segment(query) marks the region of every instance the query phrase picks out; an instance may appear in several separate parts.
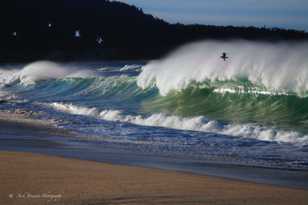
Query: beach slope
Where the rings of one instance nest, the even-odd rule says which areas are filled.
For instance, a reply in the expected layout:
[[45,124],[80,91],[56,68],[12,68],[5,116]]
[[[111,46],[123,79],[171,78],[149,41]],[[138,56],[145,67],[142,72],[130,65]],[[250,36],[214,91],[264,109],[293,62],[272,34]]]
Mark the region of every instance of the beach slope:
[[14,205],[69,204],[186,204],[198,204],[233,205],[250,204],[248,205],[273,204],[285,205],[294,204],[307,204],[308,200],[308,190],[295,189],[278,187],[205,176],[201,176],[183,173],[153,169],[113,165],[100,163],[25,153],[11,152],[0,152],[0,204]]

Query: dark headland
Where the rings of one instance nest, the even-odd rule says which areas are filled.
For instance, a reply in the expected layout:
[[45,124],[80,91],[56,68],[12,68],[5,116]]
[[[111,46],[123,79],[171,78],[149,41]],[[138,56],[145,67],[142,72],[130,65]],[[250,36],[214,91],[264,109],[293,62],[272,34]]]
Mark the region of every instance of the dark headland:
[[269,28],[199,25],[172,24],[143,12],[140,8],[119,2],[103,0],[9,0],[2,0],[0,7],[0,23],[1,27],[0,38],[0,62],[15,62],[30,61],[42,59],[63,61],[67,60],[120,59],[150,59],[160,57],[176,47],[188,42],[206,39],[224,40],[235,39],[241,39],[259,41],[299,41],[308,39],[308,33],[303,31]]

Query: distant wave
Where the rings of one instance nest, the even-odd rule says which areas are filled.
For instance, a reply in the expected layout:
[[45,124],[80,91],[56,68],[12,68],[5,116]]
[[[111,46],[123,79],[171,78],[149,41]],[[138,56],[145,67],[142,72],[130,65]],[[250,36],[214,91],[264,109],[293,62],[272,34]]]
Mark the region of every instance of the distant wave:
[[[242,41],[219,42],[211,41],[205,41],[187,45],[179,49],[162,60],[152,61],[142,68],[142,72],[138,78],[138,85],[142,88],[156,86],[159,90],[161,95],[166,95],[172,91],[179,91],[188,87],[193,83],[202,83],[208,81],[237,81],[244,79],[256,86],[263,87],[268,91],[274,93],[295,93],[299,96],[303,97],[307,96],[308,86],[308,43],[303,43],[299,44],[293,43],[288,44],[286,43],[275,44],[267,43],[258,43]],[[230,58],[224,62],[220,57],[222,52],[227,52]]]
[[145,126],[152,126],[163,127],[182,130],[186,130],[206,132],[210,132],[232,136],[238,136],[248,138],[254,138],[259,140],[280,142],[297,144],[298,145],[304,145],[308,144],[308,136],[292,131],[287,131],[275,129],[273,128],[260,126],[252,124],[222,124],[216,121],[208,120],[201,116],[188,118],[176,116],[171,116],[161,113],[153,114],[149,116],[133,115],[125,115],[119,110],[99,110],[96,108],[88,108],[71,104],[57,103],[52,103],[47,105],[60,111],[76,115],[83,115],[90,116],[110,121],[116,121],[130,123]]
[[127,71],[132,70],[137,71],[141,71],[142,65],[139,65],[136,64],[132,65],[126,65],[121,68],[120,71]]
[[118,67],[120,66],[107,66],[99,68],[98,71],[108,72],[119,71],[123,72],[128,71],[133,71],[140,72],[143,65],[135,64],[129,65],[131,64],[128,64],[126,65]]
[[19,82],[25,85],[29,85],[34,84],[38,81],[43,80],[62,78],[66,77],[67,78],[71,77],[72,78],[80,78],[84,77],[95,76],[95,72],[88,70],[82,70],[58,64],[53,62],[45,61],[38,61],[40,62],[35,62],[27,65],[21,69],[4,70],[0,70],[0,83],[2,86],[10,84],[15,82]]

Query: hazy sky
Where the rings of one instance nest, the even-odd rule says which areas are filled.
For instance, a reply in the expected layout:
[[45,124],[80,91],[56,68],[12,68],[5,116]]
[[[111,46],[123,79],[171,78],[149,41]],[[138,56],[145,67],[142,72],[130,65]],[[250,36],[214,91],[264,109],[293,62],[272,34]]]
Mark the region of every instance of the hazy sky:
[[300,29],[308,31],[308,0],[120,0],[120,1],[135,5],[142,8],[146,13],[150,13],[171,22],[179,22],[187,24],[190,23],[196,23],[222,25],[250,25],[261,26],[265,25],[269,27],[279,27]]

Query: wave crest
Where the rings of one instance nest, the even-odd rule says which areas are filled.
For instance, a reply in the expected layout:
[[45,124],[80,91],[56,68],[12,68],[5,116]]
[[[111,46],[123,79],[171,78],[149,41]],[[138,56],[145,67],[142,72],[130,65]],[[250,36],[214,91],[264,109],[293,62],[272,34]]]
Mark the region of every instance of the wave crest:
[[88,77],[95,76],[95,72],[88,70],[82,70],[48,61],[39,61],[37,62],[31,63],[27,65],[20,70],[15,69],[11,70],[1,70],[0,75],[0,83],[3,85],[8,85],[16,82],[20,82],[24,85],[28,85],[35,84],[35,82],[42,80],[54,79],[63,78],[83,78]]
[[246,138],[252,138],[265,141],[270,141],[296,144],[299,145],[304,145],[308,144],[308,136],[294,131],[290,131],[280,130],[273,128],[255,125],[256,124],[223,124],[213,120],[209,120],[201,116],[195,117],[181,117],[172,115],[168,115],[161,113],[153,114],[149,116],[133,115],[125,115],[119,110],[105,110],[99,111],[95,108],[88,108],[71,104],[53,103],[48,105],[54,109],[72,114],[90,116],[109,121],[115,121],[135,124],[145,126],[152,126],[169,128],[183,130],[187,130],[203,132],[210,132],[232,136],[238,136]]
[[[275,92],[283,91],[296,93],[300,96],[305,96],[308,89],[308,43],[304,43],[298,44],[294,43],[290,44],[283,43],[279,44],[263,43],[257,43],[245,41],[218,42],[212,41],[206,41],[187,45],[179,49],[164,59],[160,60],[152,61],[142,68],[142,72],[138,78],[138,86],[144,88],[152,86],[156,86],[159,90],[161,95],[166,95],[173,90],[182,90],[188,87],[192,83],[201,83],[207,81],[224,81],[246,79],[252,83],[259,86],[264,86],[267,90]],[[227,52],[230,58],[224,62],[220,57],[222,52]]]

